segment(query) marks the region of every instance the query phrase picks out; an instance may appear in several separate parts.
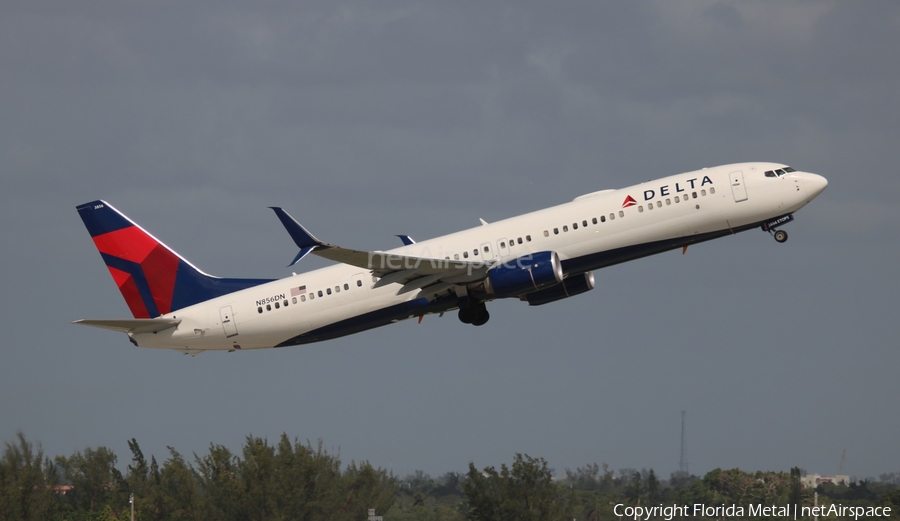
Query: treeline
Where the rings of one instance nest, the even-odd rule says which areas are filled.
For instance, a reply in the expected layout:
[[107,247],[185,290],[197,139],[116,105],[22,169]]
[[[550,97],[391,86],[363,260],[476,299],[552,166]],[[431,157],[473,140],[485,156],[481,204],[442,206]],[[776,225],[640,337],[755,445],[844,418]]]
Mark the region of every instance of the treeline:
[[[817,491],[816,505],[827,506],[833,504],[862,507],[890,506],[892,520],[900,513],[900,487],[890,482],[861,481],[846,487],[823,483],[816,489],[802,488],[800,480],[803,471],[795,467],[790,473],[769,471],[747,472],[739,469],[711,471],[701,478],[675,473],[667,479],[660,479],[652,469],[624,469],[614,472],[606,465],[591,464],[571,470],[565,469],[565,477],[555,479],[545,460],[517,454],[512,465],[478,470],[471,462],[465,475],[449,473],[435,479],[420,472],[402,479],[399,493],[388,520],[557,520],[607,520],[628,521],[623,507],[644,507],[700,504],[715,508],[721,505],[742,505],[746,508],[742,519],[769,519],[773,516],[750,516],[748,505],[789,505],[812,506]],[[701,518],[675,513],[674,519],[721,519],[727,516],[707,515]],[[649,515],[649,520],[666,520],[666,514],[660,512]],[[823,520],[845,518],[820,516]],[[797,515],[797,519],[813,519]],[[871,519],[860,515],[859,519]]]
[[130,498],[133,493],[135,518],[142,520],[362,520],[370,507],[384,513],[393,503],[396,493],[396,478],[366,463],[343,466],[339,458],[327,452],[320,443],[315,447],[282,436],[276,445],[257,437],[247,437],[239,455],[220,445],[211,445],[208,454],[194,457],[192,462],[169,446],[169,457],[160,465],[152,455],[148,462],[135,439],[128,442],[132,458],[124,475],[116,468],[117,456],[108,448],[86,449],[69,456],[48,457],[20,433],[14,443],[7,443],[0,464],[0,520],[49,520],[94,521],[130,518]]
[[[69,456],[49,457],[20,433],[14,442],[6,443],[0,464],[0,520],[129,520],[132,496],[136,520],[365,520],[371,508],[386,521],[409,520],[620,520],[616,505],[645,506],[699,503],[715,507],[722,504],[811,505],[813,491],[800,487],[800,469],[784,472],[745,472],[738,469],[711,471],[701,478],[676,474],[661,480],[653,470],[624,469],[614,473],[605,465],[590,464],[555,478],[544,459],[517,454],[510,466],[478,468],[470,462],[467,473],[449,472],[435,479],[419,471],[402,479],[365,462],[345,464],[323,448],[282,435],[276,444],[257,437],[247,437],[237,455],[222,445],[210,445],[208,454],[187,458],[170,447],[168,458],[160,464],[152,455],[148,462],[135,439],[128,442],[131,458],[124,474],[117,468],[117,456],[107,448],[84,449]],[[900,511],[900,488],[893,484],[863,481],[847,487],[819,486],[819,505],[892,506],[892,518]],[[664,519],[664,515],[652,515],[649,519]]]

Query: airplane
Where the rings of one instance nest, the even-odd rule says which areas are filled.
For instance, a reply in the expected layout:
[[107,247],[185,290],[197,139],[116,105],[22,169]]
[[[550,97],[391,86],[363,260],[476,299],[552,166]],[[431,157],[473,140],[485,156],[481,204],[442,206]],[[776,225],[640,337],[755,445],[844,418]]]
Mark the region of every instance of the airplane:
[[321,241],[280,207],[271,207],[299,250],[289,267],[311,254],[335,261],[334,265],[277,280],[221,278],[203,272],[106,202],[99,199],[76,208],[134,318],[78,320],[74,323],[124,332],[135,346],[171,349],[192,355],[211,350],[229,351],[302,345],[341,337],[404,320],[457,310],[460,322],[481,327],[491,318],[485,304],[498,299],[517,299],[535,307],[581,294],[595,288],[593,270],[680,248],[683,254],[690,245],[758,228],[771,234],[779,244],[788,239],[781,227],[794,219],[794,213],[816,198],[829,184],[824,177],[777,163],[750,162],[706,168],[614,190],[602,190],[579,196],[570,202],[490,223],[482,219],[479,226],[420,242],[401,234],[402,246],[386,251],[356,250]]

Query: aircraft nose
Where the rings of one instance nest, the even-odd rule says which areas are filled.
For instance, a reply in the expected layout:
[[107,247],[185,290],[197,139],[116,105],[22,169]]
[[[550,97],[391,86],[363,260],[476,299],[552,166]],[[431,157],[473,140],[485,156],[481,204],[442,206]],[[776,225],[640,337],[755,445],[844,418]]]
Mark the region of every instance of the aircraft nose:
[[809,187],[809,190],[813,193],[813,197],[817,196],[824,191],[828,184],[827,179],[823,176],[811,173],[806,173],[806,183]]

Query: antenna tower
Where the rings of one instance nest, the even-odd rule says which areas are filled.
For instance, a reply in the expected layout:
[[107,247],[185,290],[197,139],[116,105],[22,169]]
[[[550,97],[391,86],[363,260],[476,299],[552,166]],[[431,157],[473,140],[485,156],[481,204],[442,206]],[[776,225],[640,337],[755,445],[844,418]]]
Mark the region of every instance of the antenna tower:
[[685,423],[686,411],[682,410],[681,413],[681,444],[679,468],[679,473],[684,476],[688,476],[689,474],[687,458],[686,439],[686,427]]

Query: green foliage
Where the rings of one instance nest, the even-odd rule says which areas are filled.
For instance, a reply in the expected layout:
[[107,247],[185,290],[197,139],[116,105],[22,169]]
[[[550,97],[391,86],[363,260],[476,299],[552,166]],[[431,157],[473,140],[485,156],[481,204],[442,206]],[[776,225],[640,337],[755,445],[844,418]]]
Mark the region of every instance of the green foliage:
[[49,458],[45,458],[39,444],[36,448],[26,440],[20,431],[14,443],[6,443],[0,466],[0,518],[5,519],[40,520],[51,518],[58,509],[52,489],[60,483],[56,467]]
[[400,479],[399,488],[394,492],[395,500],[391,508],[383,513],[384,519],[392,521],[461,521],[465,519],[463,511],[463,493],[460,486],[465,476],[455,472],[448,472],[438,478],[434,479],[418,469],[412,474]]
[[[575,519],[593,521],[615,519],[614,504],[651,506],[660,504],[751,505],[812,504],[812,491],[800,485],[801,468],[792,468],[790,473],[714,469],[701,478],[673,474],[669,481],[660,481],[653,470],[620,469],[616,474],[605,465],[590,464],[565,473],[564,482],[555,483],[545,460],[516,453],[512,466],[479,470],[470,462],[468,474],[449,472],[435,479],[420,470],[400,480],[367,462],[344,464],[324,449],[321,440],[317,446],[291,439],[284,433],[274,445],[264,438],[248,436],[237,454],[223,446],[211,444],[206,454],[187,459],[172,447],[161,466],[153,455],[148,462],[135,438],[127,442],[132,457],[124,475],[116,468],[117,457],[108,447],[88,448],[68,456],[47,457],[20,432],[12,443],[6,443],[0,462],[0,520],[104,521],[129,519],[129,496],[133,493],[136,518],[142,521],[183,520],[362,520],[370,507],[390,521],[531,520]],[[819,505],[886,506],[900,512],[900,489],[891,480],[857,482],[848,487],[826,483],[818,486]]]
[[892,512],[900,512],[900,488],[895,488],[894,490],[884,495],[879,504],[885,507],[891,507]]
[[573,497],[570,489],[554,484],[546,460],[517,453],[511,469],[504,464],[499,472],[493,467],[487,467],[480,473],[472,463],[469,464],[469,472],[463,486],[467,501],[466,514],[469,520],[546,520],[570,518]]
[[60,469],[63,481],[72,486],[73,490],[64,495],[67,511],[96,513],[103,511],[105,506],[127,504],[128,490],[127,484],[120,471],[116,468],[117,458],[113,451],[105,447],[99,447],[95,449],[87,448],[68,457],[56,456],[56,464]]

